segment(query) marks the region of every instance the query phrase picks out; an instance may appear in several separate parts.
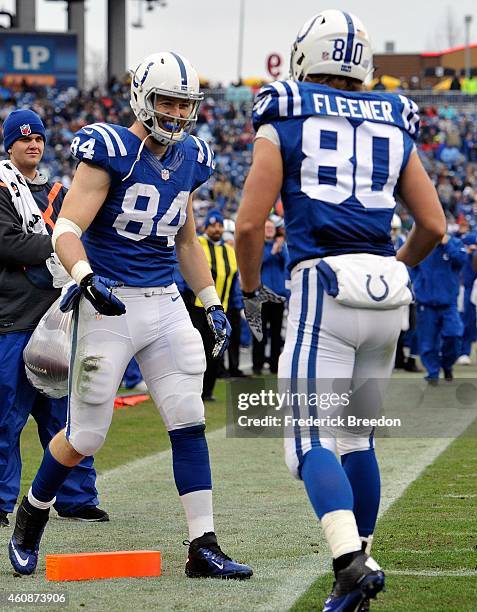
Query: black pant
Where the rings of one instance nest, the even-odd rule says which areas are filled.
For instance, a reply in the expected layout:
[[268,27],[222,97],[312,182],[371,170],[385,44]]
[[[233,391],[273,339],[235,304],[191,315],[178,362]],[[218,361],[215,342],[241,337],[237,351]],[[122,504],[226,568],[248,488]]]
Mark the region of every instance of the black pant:
[[240,339],[241,327],[241,323],[240,310],[236,308],[230,308],[227,312],[227,317],[232,329],[228,351],[229,367],[229,372],[231,376],[238,373],[239,367]]
[[259,342],[253,337],[253,348],[252,353],[253,369],[258,371],[262,369],[265,361],[265,349],[268,338],[270,338],[271,348],[269,363],[271,372],[276,373],[278,369],[278,361],[282,344],[281,332],[284,309],[284,304],[267,302],[262,305],[263,340]]
[[192,323],[196,329],[200,332],[204,346],[207,365],[203,381],[203,396],[207,397],[212,395],[217,377],[217,373],[220,360],[212,359],[212,351],[215,344],[215,338],[208,324],[206,314],[204,308],[196,306],[188,300],[184,300],[190,315]]

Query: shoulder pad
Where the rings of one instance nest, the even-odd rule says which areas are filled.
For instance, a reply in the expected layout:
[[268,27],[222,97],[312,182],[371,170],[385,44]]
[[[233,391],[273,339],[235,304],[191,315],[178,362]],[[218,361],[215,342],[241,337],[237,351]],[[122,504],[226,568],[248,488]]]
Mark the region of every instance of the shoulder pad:
[[192,135],[188,140],[190,149],[192,154],[192,158],[198,162],[207,166],[213,169],[215,168],[215,164],[214,153],[212,149],[208,143],[204,140]]
[[81,161],[89,161],[104,167],[110,165],[112,158],[128,156],[128,152],[120,135],[114,127],[105,123],[96,123],[85,126],[76,133],[71,145],[71,151],[74,156]]
[[419,131],[419,126],[420,118],[418,105],[412,100],[403,95],[398,95],[402,109],[401,112],[402,113],[403,127],[413,139],[416,139]]
[[300,115],[301,113],[301,98],[298,84],[294,81],[290,80],[284,81],[275,81],[262,87],[257,94],[254,103],[253,112],[252,117],[255,131],[262,125],[280,119]]

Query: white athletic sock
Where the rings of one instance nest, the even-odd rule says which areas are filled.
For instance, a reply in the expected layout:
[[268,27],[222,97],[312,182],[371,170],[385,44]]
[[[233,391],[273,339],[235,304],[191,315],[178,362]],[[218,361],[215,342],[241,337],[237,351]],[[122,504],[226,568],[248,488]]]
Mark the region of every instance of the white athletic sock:
[[214,532],[212,494],[212,490],[199,490],[184,495],[180,497],[182,503],[184,508],[187,520],[189,532],[189,540],[191,541],[207,532]]
[[332,553],[333,558],[337,558],[344,554],[361,550],[361,540],[358,531],[354,514],[351,510],[337,510],[325,514],[322,518],[321,521],[324,532]]
[[31,486],[28,492],[28,500],[30,504],[34,507],[42,510],[46,510],[52,506],[56,501],[56,495],[51,501],[47,502],[43,502],[38,500],[33,496]]
[[369,535],[369,536],[360,538],[362,543],[366,543],[366,546],[364,552],[368,555],[372,554],[371,553],[371,549],[373,540],[373,534]]

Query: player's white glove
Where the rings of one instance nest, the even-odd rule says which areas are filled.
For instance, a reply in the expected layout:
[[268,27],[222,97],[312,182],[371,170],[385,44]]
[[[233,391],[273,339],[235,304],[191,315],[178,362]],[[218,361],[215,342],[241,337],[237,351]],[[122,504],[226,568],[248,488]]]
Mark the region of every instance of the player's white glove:
[[254,292],[242,292],[245,310],[245,316],[252,332],[256,339],[261,342],[263,338],[263,333],[261,313],[262,304],[266,302],[281,303],[285,302],[285,298],[277,294],[266,286],[260,285]]
[[223,308],[221,305],[215,305],[210,307],[206,311],[206,315],[209,326],[215,338],[215,344],[212,351],[212,358],[215,359],[219,358],[223,355],[229,344],[231,333],[231,327],[228,321]]

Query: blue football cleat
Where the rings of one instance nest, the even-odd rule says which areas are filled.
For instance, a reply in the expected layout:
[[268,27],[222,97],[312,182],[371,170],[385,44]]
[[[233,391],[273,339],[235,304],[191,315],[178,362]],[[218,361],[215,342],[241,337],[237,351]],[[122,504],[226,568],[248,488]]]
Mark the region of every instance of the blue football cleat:
[[193,540],[192,542],[185,541],[184,544],[189,544],[189,552],[185,570],[187,576],[193,578],[199,578],[244,579],[250,578],[253,573],[252,569],[247,565],[238,563],[223,553],[218,544],[215,533],[211,532],[207,532],[202,536]]
[[14,569],[18,574],[29,575],[35,571],[37,564],[40,540],[49,517],[49,510],[41,510],[34,507],[29,503],[27,497],[24,497],[17,511],[14,532],[9,543],[9,558]]
[[322,612],[354,612],[358,610],[369,609],[369,600],[375,598],[378,593],[384,589],[385,579],[384,573],[372,558],[363,553],[357,557],[344,569],[338,572],[332,592],[325,602]]

